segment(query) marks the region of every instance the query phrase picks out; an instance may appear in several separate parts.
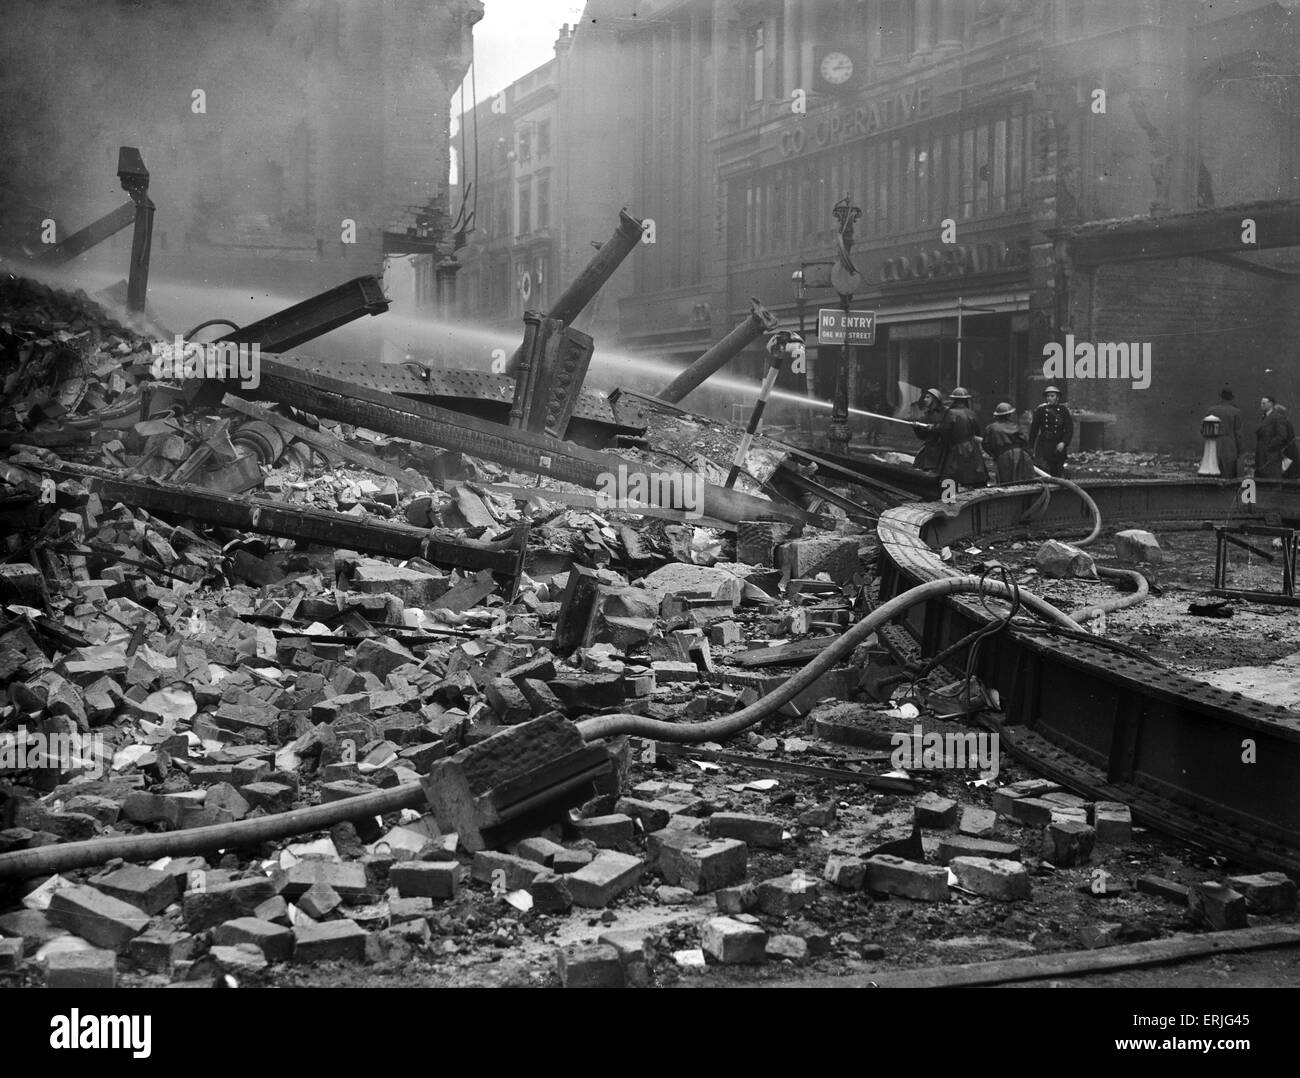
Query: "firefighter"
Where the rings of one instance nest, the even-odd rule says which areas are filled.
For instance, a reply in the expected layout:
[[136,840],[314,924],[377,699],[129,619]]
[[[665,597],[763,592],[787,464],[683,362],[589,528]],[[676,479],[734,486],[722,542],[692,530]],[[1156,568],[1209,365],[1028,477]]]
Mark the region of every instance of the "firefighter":
[[1253,474],[1258,478],[1283,478],[1283,455],[1291,437],[1290,426],[1285,414],[1280,411],[1275,400],[1265,395],[1260,402],[1262,421],[1256,433],[1255,469]]
[[1068,407],[1060,402],[1060,389],[1050,384],[1043,392],[1044,402],[1035,410],[1029,437],[1030,448],[1040,467],[1054,477],[1064,476],[1068,447],[1073,434],[1073,420]]
[[940,477],[955,480],[959,486],[980,487],[988,485],[988,475],[979,441],[979,427],[977,418],[970,408],[971,394],[965,389],[957,386],[950,395],[951,404],[940,423],[938,432],[943,451],[939,472]]
[[939,426],[945,414],[940,390],[931,387],[916,404],[923,409],[922,421],[914,424],[913,428],[917,437],[923,439],[924,444],[914,460],[914,466],[921,471],[938,472],[943,452],[943,447],[939,437]]
[[995,461],[996,479],[999,484],[1010,484],[1032,480],[1035,476],[1033,462],[1027,450],[1028,441],[1017,420],[1014,407],[1010,403],[1002,402],[994,409],[994,421],[984,431],[984,448]]

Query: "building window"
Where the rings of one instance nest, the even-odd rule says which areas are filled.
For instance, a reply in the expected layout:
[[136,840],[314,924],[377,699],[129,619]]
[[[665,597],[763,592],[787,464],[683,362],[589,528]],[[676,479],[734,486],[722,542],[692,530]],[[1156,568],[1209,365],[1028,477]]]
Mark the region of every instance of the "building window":
[[525,125],[519,130],[517,140],[518,156],[518,160],[522,162],[531,160],[532,154],[532,133],[529,125]]
[[764,100],[765,48],[765,25],[760,23],[750,29],[752,47],[749,57],[749,80],[752,90],[752,101],[757,102]]
[[532,231],[532,186],[531,179],[525,179],[519,182],[518,191],[518,212],[517,217],[518,223],[517,234],[524,235]]
[[734,181],[728,198],[732,206],[730,248],[736,258],[803,252],[833,238],[832,204],[848,193],[864,212],[857,226],[857,239],[886,238],[932,228],[944,219],[971,220],[1025,209],[1027,117],[1023,99],[959,116],[953,115],[806,157],[797,164],[786,163]]
[[549,227],[549,178],[539,178],[537,186],[537,211],[536,216],[538,229],[544,229]]
[[549,155],[550,151],[551,129],[551,123],[548,119],[538,123],[537,144],[537,153],[539,157],[545,157]]
[[496,223],[494,235],[499,238],[507,238],[510,234],[510,221],[508,191],[503,187],[496,192],[496,210],[495,215]]
[[905,57],[910,53],[914,26],[914,0],[880,0],[880,40],[879,55],[882,60],[896,59]]

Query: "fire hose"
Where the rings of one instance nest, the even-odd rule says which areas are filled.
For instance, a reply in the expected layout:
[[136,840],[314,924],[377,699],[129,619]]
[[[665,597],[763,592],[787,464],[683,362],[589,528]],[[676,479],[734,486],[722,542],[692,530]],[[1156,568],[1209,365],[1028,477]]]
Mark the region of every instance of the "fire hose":
[[[420,783],[411,783],[326,804],[253,819],[158,834],[105,838],[45,846],[0,854],[0,879],[19,879],[100,865],[116,858],[132,862],[252,845],[318,830],[342,822],[426,805],[426,798]],[[1001,583],[972,576],[953,576],[923,583],[883,603],[837,639],[779,688],[733,715],[687,726],[624,713],[591,717],[575,724],[587,742],[629,734],[682,743],[694,743],[731,738],[761,721],[802,692],[871,635],[911,607],[949,594],[978,594],[1013,601],[1017,592]],[[1020,602],[1041,617],[1065,629],[1082,631],[1078,623],[1040,598],[1020,590]]]

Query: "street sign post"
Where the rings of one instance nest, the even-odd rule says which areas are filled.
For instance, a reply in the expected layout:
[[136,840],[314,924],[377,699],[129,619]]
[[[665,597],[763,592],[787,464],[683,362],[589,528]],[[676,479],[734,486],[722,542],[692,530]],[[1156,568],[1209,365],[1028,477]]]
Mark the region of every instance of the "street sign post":
[[818,312],[818,345],[839,344],[874,346],[875,340],[876,311],[852,310],[847,311],[831,308],[821,308]]

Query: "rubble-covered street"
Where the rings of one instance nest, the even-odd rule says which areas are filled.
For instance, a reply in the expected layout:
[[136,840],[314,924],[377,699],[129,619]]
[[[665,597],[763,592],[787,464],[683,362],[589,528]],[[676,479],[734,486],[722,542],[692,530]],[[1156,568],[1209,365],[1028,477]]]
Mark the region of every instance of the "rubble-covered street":
[[[871,528],[829,511],[828,528],[744,522],[737,530],[570,503],[581,488],[280,408],[263,413],[304,426],[315,446],[232,407],[159,409],[169,390],[149,373],[156,342],[121,327],[91,301],[10,277],[0,297],[5,392],[3,518],[0,750],[0,976],[15,984],[84,986],[339,985],[628,986],[781,983],[1050,956],[1223,930],[1296,924],[1296,885],[1282,874],[1242,871],[1133,823],[1128,805],[1088,801],[999,754],[942,668],[918,682],[871,636],[786,704],[736,737],[687,743],[639,736],[584,739],[575,722],[611,713],[659,719],[683,730],[729,717],[780,687],[875,603],[878,543]],[[257,496],[347,522],[438,540],[429,556],[386,557],[323,541],[284,538],[232,527],[99,494],[114,483]],[[140,835],[171,852],[140,857]],[[58,867],[61,848],[93,851]],[[448,556],[495,567],[447,567]]]

